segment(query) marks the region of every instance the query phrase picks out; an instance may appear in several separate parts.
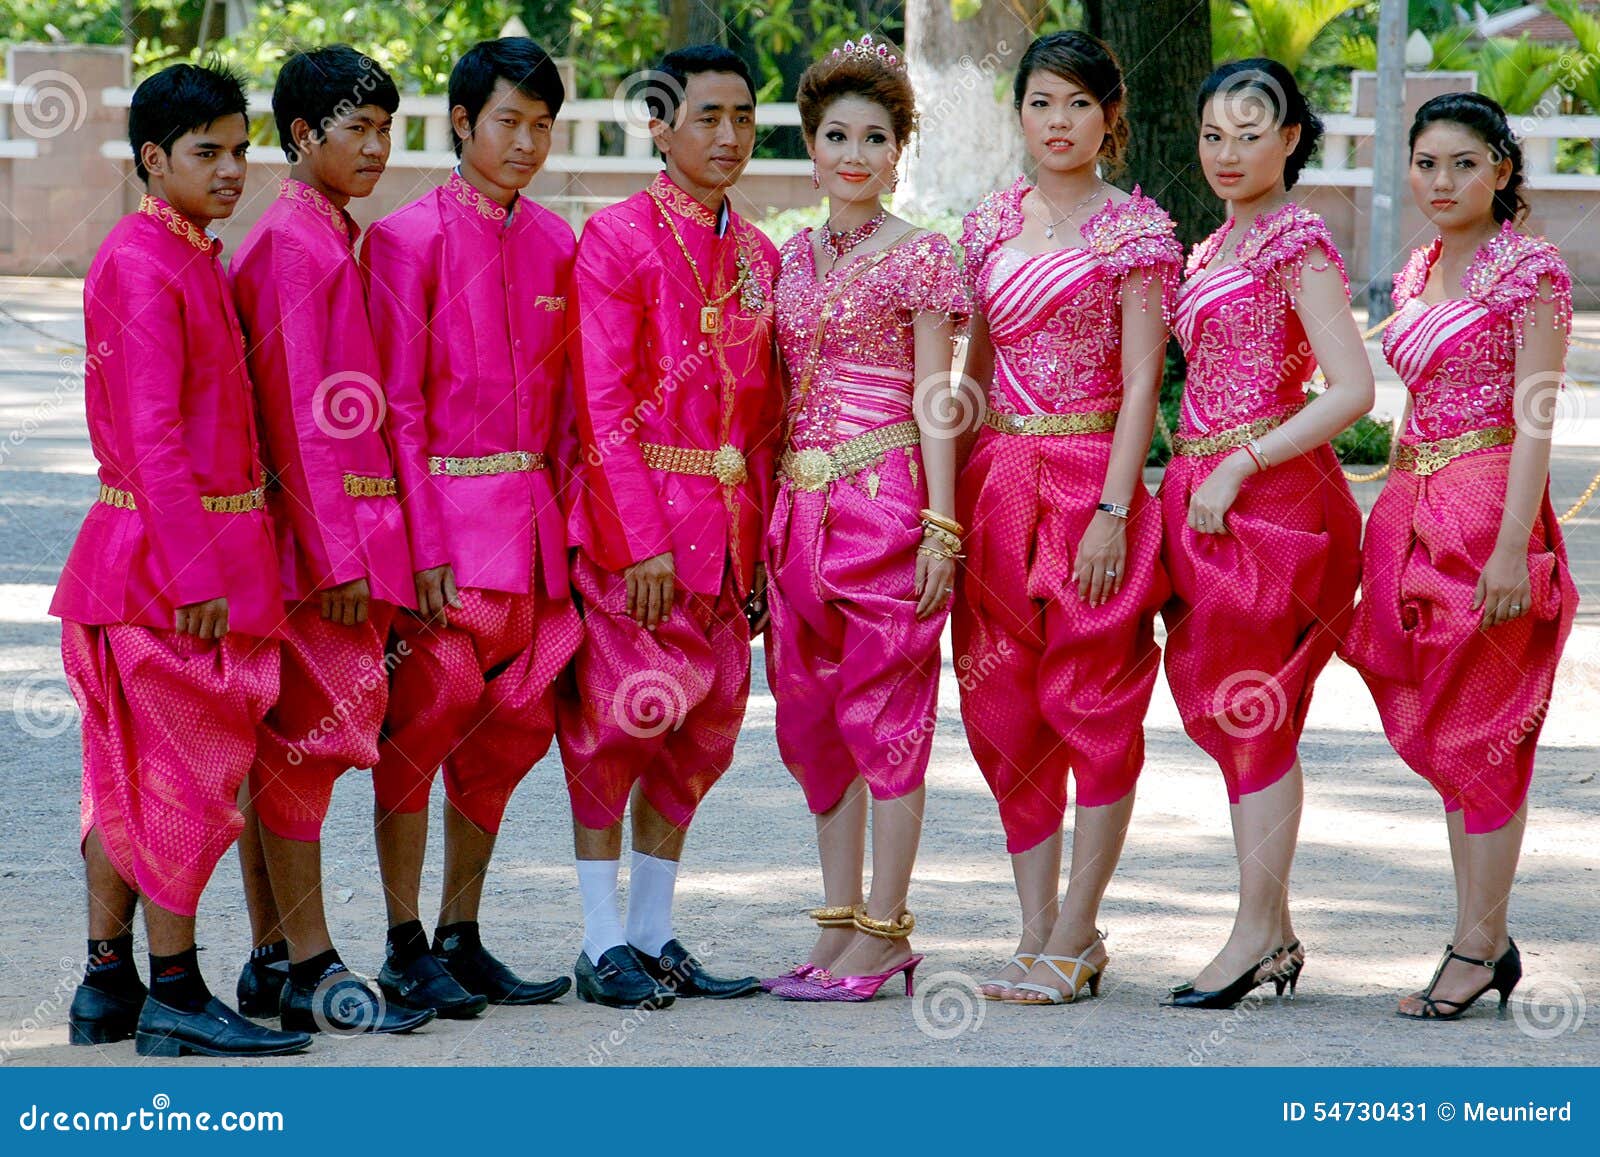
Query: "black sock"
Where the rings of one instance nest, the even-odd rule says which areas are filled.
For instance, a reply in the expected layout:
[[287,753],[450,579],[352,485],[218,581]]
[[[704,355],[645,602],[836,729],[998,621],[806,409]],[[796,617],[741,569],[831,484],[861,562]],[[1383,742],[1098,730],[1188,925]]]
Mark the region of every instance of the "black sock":
[[428,951],[428,942],[426,934],[420,921],[414,920],[390,927],[387,936],[386,957],[398,967],[404,967]]
[[182,952],[168,956],[150,955],[151,982],[150,986],[151,996],[161,1003],[183,1011],[198,1012],[212,999],[198,967],[196,948],[192,947]]
[[274,942],[262,945],[252,949],[249,960],[252,964],[259,968],[265,968],[277,963],[288,964],[289,956],[287,940],[281,939]]
[[[434,951],[459,952],[482,948],[478,921],[462,921],[437,927],[434,935],[433,946]],[[453,937],[455,943],[450,943]]]
[[290,981],[298,988],[315,988],[328,975],[333,972],[347,970],[336,950],[330,949],[302,962],[291,962],[289,966]]
[[83,985],[114,996],[132,998],[142,997],[144,987],[139,977],[133,955],[133,934],[128,934],[102,940],[90,939],[87,943],[86,964]]

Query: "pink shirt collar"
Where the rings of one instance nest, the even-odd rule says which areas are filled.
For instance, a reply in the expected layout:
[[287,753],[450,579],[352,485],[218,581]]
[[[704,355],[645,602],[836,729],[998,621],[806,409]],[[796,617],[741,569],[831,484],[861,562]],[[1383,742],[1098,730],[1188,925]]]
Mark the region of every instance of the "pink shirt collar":
[[280,184],[280,197],[311,209],[315,214],[327,222],[353,248],[360,235],[360,227],[345,210],[337,206],[324,194],[314,187],[293,177],[285,177]]
[[221,239],[207,231],[203,230],[161,198],[147,193],[141,197],[137,212],[151,217],[163,223],[171,233],[186,240],[195,249],[211,255],[220,254],[222,247]]

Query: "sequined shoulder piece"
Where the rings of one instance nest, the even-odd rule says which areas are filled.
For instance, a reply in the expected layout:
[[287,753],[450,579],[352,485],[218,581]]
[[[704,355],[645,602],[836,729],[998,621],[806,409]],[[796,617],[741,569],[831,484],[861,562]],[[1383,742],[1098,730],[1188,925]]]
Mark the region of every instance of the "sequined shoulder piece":
[[1175,224],[1170,215],[1136,186],[1126,202],[1109,204],[1089,219],[1083,231],[1089,249],[1120,274],[1138,268],[1178,266],[1182,259],[1181,247],[1177,240]]
[[974,287],[984,262],[994,247],[1002,241],[1020,232],[1023,222],[1020,204],[1030,187],[1025,177],[1019,177],[1010,187],[987,194],[975,209],[965,215],[959,244],[963,254],[965,274],[969,289]]
[[1201,269],[1210,264],[1220,250],[1229,232],[1229,223],[1225,223],[1206,238],[1191,248],[1185,268],[1185,278],[1191,277]]
[[1531,237],[1518,232],[1508,221],[1499,234],[1481,249],[1466,277],[1465,288],[1468,296],[1494,312],[1522,320],[1539,298],[1539,282],[1547,276],[1552,283],[1558,323],[1569,329],[1572,309],[1570,272],[1557,247],[1541,237]]
[[779,256],[780,267],[786,271],[795,263],[804,261],[811,242],[811,228],[803,228],[797,233],[789,238],[780,249]]
[[1413,251],[1395,279],[1392,294],[1393,302],[1397,309],[1420,295],[1423,291],[1440,246],[1437,240],[1430,245],[1421,247]]
[[947,313],[961,320],[971,312],[971,305],[956,255],[949,239],[942,233],[930,231],[896,245],[894,254],[886,261],[891,275],[892,293],[898,305],[912,313],[924,312]]
[[1321,247],[1337,269],[1348,293],[1348,278],[1342,257],[1323,218],[1318,214],[1291,201],[1280,209],[1257,221],[1238,248],[1238,259],[1261,277],[1281,269],[1289,272],[1293,281],[1298,285],[1298,265],[1310,248]]

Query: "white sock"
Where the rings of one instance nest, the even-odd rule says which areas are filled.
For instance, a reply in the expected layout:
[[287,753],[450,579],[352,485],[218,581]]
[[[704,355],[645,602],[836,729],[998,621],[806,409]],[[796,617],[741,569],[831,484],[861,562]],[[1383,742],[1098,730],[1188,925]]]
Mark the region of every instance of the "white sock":
[[606,950],[627,944],[619,911],[618,896],[619,860],[583,860],[576,860],[576,866],[584,912],[583,950],[596,965]]
[[654,857],[633,851],[627,919],[627,941],[632,947],[655,956],[669,940],[673,939],[672,914],[673,893],[679,865],[677,861]]

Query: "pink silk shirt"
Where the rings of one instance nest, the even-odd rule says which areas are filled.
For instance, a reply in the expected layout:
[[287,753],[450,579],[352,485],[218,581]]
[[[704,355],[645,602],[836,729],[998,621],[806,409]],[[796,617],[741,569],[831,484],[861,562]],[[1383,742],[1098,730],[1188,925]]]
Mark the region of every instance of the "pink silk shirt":
[[[576,262],[571,320],[575,405],[585,473],[569,525],[571,540],[603,568],[616,572],[671,549],[680,586],[713,597],[722,587],[725,560],[731,558],[738,591],[749,591],[774,493],[774,457],[783,404],[774,348],[773,291],[779,260],[771,240],[730,210],[722,237],[714,214],[662,174],[646,190],[598,213],[586,223]],[[725,486],[714,477],[652,469],[643,459],[641,442],[711,452],[730,445],[745,456],[745,481]],[[733,289],[743,270],[743,284],[715,308],[718,332],[702,333],[702,309]]]
[[416,602],[411,560],[400,503],[395,496],[354,496],[347,492],[346,479],[393,479],[393,470],[383,428],[387,405],[379,380],[382,372],[367,313],[364,287],[353,249],[360,227],[318,190],[287,177],[278,196],[235,253],[231,270],[264,432],[263,462],[278,485],[269,489],[285,598],[297,600],[334,585],[367,578],[374,598],[408,607]]
[[[564,517],[557,495],[570,450],[564,441],[566,309],[575,238],[562,218],[523,196],[509,212],[454,173],[445,184],[371,226],[361,252],[374,337],[378,343],[389,410],[387,423],[416,570],[451,563],[458,586],[525,594],[534,591],[536,555],[546,591],[565,598],[568,591]],[[479,458],[514,451],[544,453],[550,464],[543,470],[463,476],[430,473],[429,457]]]
[[207,511],[201,498],[242,495],[264,485],[258,456],[255,403],[227,274],[219,261],[221,245],[157,198],[145,196],[138,211],[120,220],[99,250],[85,279],[85,399],[90,437],[102,484],[133,495],[133,509],[98,500],[88,512],[57,586],[50,613],[83,624],[129,624],[172,630],[177,608],[221,597],[229,599],[229,629],[246,635],[271,636],[283,617],[271,523],[266,510],[230,513]]

